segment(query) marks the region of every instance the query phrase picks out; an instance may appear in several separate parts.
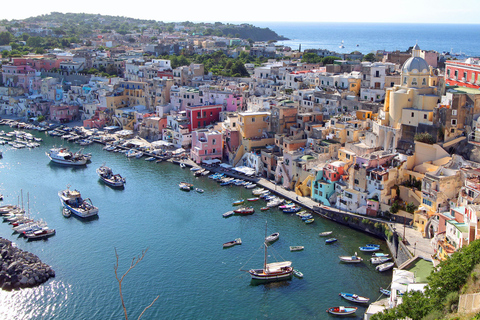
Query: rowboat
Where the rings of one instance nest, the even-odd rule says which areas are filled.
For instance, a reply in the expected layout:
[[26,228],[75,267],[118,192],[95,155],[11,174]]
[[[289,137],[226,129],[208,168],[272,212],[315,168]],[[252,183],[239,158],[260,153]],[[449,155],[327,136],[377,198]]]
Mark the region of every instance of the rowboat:
[[195,188],[195,191],[198,193],[204,193],[204,190],[199,188]]
[[376,270],[380,272],[386,271],[390,269],[394,266],[394,263],[392,262],[386,262],[388,263],[381,264],[376,267]]
[[231,204],[234,206],[240,205],[244,203],[244,200],[242,199],[240,200],[235,201]]
[[276,232],[270,235],[265,238],[265,242],[273,242],[277,240],[278,240],[279,236],[279,234],[280,233]]
[[325,242],[325,243],[329,244],[330,243],[336,242],[338,240],[335,238],[328,238],[330,239],[326,239]]
[[390,255],[388,254],[375,252],[375,253],[372,254],[372,257],[386,257]]
[[388,257],[372,257],[370,260],[372,264],[382,264],[390,260],[392,258]]
[[379,291],[384,295],[389,296],[391,295],[391,291],[383,288],[381,286]]
[[320,235],[318,236],[323,236],[321,237],[326,236],[327,236],[333,233],[331,232],[333,231],[326,231],[318,234]]
[[264,211],[270,210],[269,209],[269,207],[263,207],[259,210]]
[[303,278],[303,273],[298,270],[299,269],[294,269],[293,272],[294,275],[299,278]]
[[353,302],[360,303],[365,304],[363,303],[368,303],[370,299],[365,297],[358,296],[357,294],[345,293],[339,293],[340,296],[345,299]]
[[310,224],[314,222],[314,219],[312,218],[310,219],[308,219],[304,221],[306,224]]
[[258,197],[254,197],[256,198],[248,198],[247,201],[252,202],[258,201],[260,198]]
[[338,307],[332,307],[326,310],[327,313],[330,313],[334,315],[349,315],[355,313],[357,309],[357,307],[348,307],[340,306]]
[[300,251],[304,249],[304,246],[290,246],[290,251]]
[[242,243],[241,238],[236,238],[235,240],[227,242],[223,244],[223,248],[233,247],[232,246],[243,244]]
[[221,215],[225,218],[226,218],[233,215],[234,213],[234,211],[229,211],[224,213]]
[[375,247],[363,246],[365,247],[359,247],[359,249],[360,251],[369,252],[377,251],[381,248]]

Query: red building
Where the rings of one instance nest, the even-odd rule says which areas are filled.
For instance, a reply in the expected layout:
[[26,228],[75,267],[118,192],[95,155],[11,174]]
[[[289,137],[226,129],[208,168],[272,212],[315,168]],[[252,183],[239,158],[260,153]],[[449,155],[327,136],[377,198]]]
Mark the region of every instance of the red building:
[[449,60],[445,62],[445,84],[451,86],[457,86],[478,89],[480,89],[480,66],[479,61],[470,58],[464,61],[457,61]]
[[205,106],[186,106],[187,117],[190,121],[189,127],[190,131],[195,130],[199,128],[204,128],[209,125],[213,123],[218,122],[219,118],[219,115],[222,110],[223,106],[221,105],[209,105]]

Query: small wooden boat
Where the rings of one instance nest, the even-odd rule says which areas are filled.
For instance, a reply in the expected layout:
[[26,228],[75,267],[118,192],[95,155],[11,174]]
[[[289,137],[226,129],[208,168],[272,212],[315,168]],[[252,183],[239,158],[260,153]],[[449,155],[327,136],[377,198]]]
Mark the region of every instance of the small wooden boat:
[[193,189],[193,184],[190,184],[185,182],[181,182],[179,185],[179,188],[183,191],[189,191]]
[[310,224],[314,222],[314,219],[312,218],[310,219],[308,219],[304,221],[306,224]]
[[380,245],[376,244],[366,244],[365,247],[371,247],[380,248]]
[[356,251],[355,254],[351,256],[339,256],[339,258],[342,262],[351,263],[359,263],[363,261],[363,259],[357,255]]
[[235,240],[227,242],[223,244],[223,248],[233,247],[232,246],[243,244],[242,243],[241,238],[236,238]]
[[270,210],[269,209],[269,207],[263,207],[259,210],[264,211]]
[[337,239],[335,238],[328,238],[330,239],[326,239],[325,242],[327,244],[332,243],[337,241]]
[[247,201],[252,202],[258,201],[260,198],[258,197],[254,197],[256,198],[248,198]]
[[358,296],[357,294],[345,293],[340,293],[339,295],[343,298],[349,301],[360,303],[364,304],[369,302],[370,299],[365,297]]
[[71,216],[71,211],[67,208],[63,208],[62,213],[63,216],[68,218],[69,217]]
[[290,246],[289,249],[290,247],[290,251],[300,251],[304,249],[304,246]]
[[391,291],[383,288],[381,286],[379,290],[383,295],[389,296],[391,295]]
[[332,231],[327,231],[319,233],[319,236],[324,237],[324,236],[328,236],[328,235],[332,234]]
[[349,315],[355,313],[357,309],[357,307],[348,307],[341,306],[337,307],[332,307],[326,310],[326,312],[335,315]]
[[392,268],[393,268],[394,264],[394,262],[386,262],[388,263],[381,264],[376,267],[376,270],[380,272],[386,271]]
[[372,257],[370,260],[372,264],[382,264],[390,260],[392,258],[388,257]]
[[278,240],[279,236],[279,234],[280,233],[276,232],[270,235],[265,238],[265,242],[273,242],[277,240]]
[[234,211],[229,211],[224,213],[221,215],[225,218],[232,216],[234,213]]
[[195,188],[195,191],[198,193],[204,193],[204,190],[199,188]]
[[365,246],[363,247],[359,247],[359,250],[365,252],[370,252],[377,251],[380,249],[377,247],[371,247]]
[[298,270],[299,269],[294,269],[293,272],[294,275],[299,278],[303,278],[303,273]]
[[234,206],[240,205],[244,203],[244,200],[242,199],[240,200],[235,201],[231,204]]
[[234,214],[235,213],[243,215],[250,215],[254,213],[254,208],[252,207],[244,207],[234,210]]
[[388,254],[375,252],[375,253],[372,254],[372,257],[387,257],[390,255]]

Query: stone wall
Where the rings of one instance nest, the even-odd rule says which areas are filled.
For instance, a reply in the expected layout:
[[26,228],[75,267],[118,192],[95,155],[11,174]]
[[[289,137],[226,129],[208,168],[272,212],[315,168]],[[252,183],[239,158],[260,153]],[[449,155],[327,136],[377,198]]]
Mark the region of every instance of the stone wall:
[[37,286],[45,282],[51,277],[55,277],[55,273],[51,268],[51,267],[43,263],[36,255],[22,250],[12,245],[12,242],[6,239],[0,238],[0,285],[2,289],[7,290]]
[[341,211],[331,209],[324,206],[317,206],[313,208],[316,213],[327,219],[331,220],[359,231],[365,232],[380,238],[386,241],[392,256],[394,259],[397,266],[399,266],[413,257],[405,245],[399,240],[399,236],[391,224],[377,219]]

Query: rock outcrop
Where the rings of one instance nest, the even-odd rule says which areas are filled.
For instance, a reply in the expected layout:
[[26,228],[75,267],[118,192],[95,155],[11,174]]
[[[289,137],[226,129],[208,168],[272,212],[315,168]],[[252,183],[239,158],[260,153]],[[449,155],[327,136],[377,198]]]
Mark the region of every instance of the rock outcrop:
[[22,250],[12,245],[12,242],[6,239],[0,238],[0,287],[4,290],[9,290],[28,287],[33,287],[41,284],[45,282],[51,277],[55,277],[55,273],[52,268],[41,261],[36,255]]

